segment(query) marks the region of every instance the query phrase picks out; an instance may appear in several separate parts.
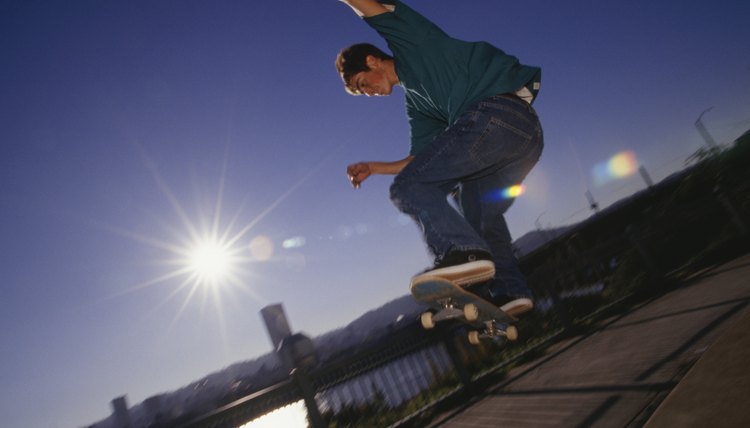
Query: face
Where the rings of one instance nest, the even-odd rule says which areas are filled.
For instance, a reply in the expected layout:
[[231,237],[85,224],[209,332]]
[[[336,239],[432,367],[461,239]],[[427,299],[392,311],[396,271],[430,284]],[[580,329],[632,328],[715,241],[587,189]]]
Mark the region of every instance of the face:
[[359,93],[368,96],[381,96],[390,95],[392,91],[392,88],[382,72],[375,70],[369,70],[371,71],[361,72],[354,75],[351,80],[351,86],[355,88]]
[[393,86],[388,79],[387,70],[381,61],[369,61],[373,57],[368,57],[368,64],[371,70],[358,73],[353,76],[350,81],[350,85],[360,93],[369,96],[386,96],[392,93]]

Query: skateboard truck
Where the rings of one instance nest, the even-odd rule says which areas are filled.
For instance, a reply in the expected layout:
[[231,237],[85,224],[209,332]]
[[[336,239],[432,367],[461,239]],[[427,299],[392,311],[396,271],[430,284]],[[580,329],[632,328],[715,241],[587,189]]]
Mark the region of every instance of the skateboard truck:
[[483,331],[473,330],[468,333],[468,339],[470,343],[476,345],[480,344],[481,339],[497,339],[503,337],[510,341],[515,341],[518,337],[518,332],[516,327],[512,325],[509,325],[503,329],[499,327],[497,322],[494,320],[487,320],[485,323],[485,327]]
[[473,344],[479,344],[481,339],[491,339],[496,340],[502,338],[512,341],[517,340],[518,332],[513,323],[516,319],[509,315],[493,304],[445,279],[431,278],[411,285],[411,293],[418,300],[426,303],[433,310],[424,312],[420,316],[421,325],[426,329],[433,329],[437,322],[454,319],[461,321],[469,325],[472,330],[468,335],[469,342]]
[[427,312],[422,313],[420,320],[422,325],[426,329],[432,329],[438,321],[461,318],[465,314],[462,310],[456,307],[456,305],[452,298],[446,298],[438,301],[438,302],[442,308],[437,313]]

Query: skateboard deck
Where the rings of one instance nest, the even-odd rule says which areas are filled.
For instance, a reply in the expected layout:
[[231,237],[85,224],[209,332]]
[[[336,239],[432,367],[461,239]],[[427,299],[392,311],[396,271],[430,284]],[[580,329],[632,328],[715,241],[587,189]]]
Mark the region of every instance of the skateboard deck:
[[486,300],[468,291],[448,280],[435,277],[412,284],[411,293],[415,299],[424,303],[438,312],[435,313],[428,311],[421,315],[422,326],[426,329],[432,329],[437,322],[452,319],[456,319],[469,325],[474,329],[469,332],[469,342],[473,344],[479,344],[481,339],[495,339],[504,337],[512,341],[517,339],[517,330],[513,323],[517,320]]

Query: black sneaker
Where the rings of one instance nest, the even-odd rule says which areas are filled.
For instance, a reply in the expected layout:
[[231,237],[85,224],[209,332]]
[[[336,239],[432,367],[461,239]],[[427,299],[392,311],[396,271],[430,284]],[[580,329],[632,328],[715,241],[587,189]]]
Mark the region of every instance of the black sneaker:
[[411,285],[430,279],[435,277],[448,280],[460,286],[465,286],[476,283],[486,281],[493,278],[495,273],[494,263],[490,254],[483,251],[452,251],[433,268],[425,271],[418,275],[412,278]]

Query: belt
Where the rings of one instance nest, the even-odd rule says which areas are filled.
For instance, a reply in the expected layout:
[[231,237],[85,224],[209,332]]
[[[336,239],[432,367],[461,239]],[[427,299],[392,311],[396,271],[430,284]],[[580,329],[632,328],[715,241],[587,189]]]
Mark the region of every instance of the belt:
[[508,98],[525,102],[525,100],[524,100],[515,93],[502,93],[504,94],[499,94],[498,96],[506,98]]

